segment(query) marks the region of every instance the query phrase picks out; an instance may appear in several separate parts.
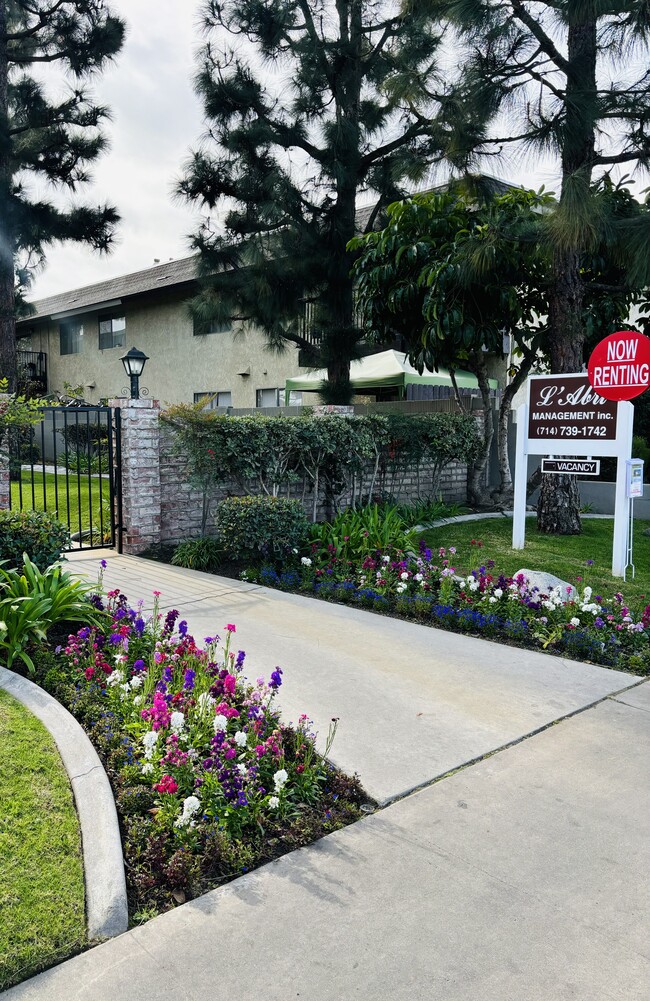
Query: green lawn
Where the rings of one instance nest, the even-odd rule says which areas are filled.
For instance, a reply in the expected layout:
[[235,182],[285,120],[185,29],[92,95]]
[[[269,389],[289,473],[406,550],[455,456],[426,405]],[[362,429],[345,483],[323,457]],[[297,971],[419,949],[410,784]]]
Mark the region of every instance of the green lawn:
[[79,951],[85,942],[84,886],[79,827],[68,778],[52,739],[40,722],[20,704],[0,689],[0,874],[0,991]]
[[[453,565],[461,572],[466,572],[483,564],[489,559],[493,559],[498,570],[510,575],[523,568],[547,571],[573,584],[579,576],[598,593],[606,597],[620,590],[631,601],[641,600],[646,594],[650,602],[650,537],[642,535],[649,522],[635,522],[634,550],[637,577],[633,580],[629,573],[627,583],[611,575],[613,520],[583,519],[583,533],[579,536],[551,536],[538,533],[533,517],[526,519],[526,545],[523,551],[511,550],[512,519],[502,518],[451,524],[426,531],[423,536],[434,551],[440,547],[456,547],[457,553],[452,559]],[[483,542],[481,548],[471,545],[471,539]],[[593,566],[587,566],[587,560],[594,560]]]
[[34,471],[34,492],[32,496],[32,479],[29,471],[23,470],[22,477],[22,505],[20,495],[20,486],[18,482],[11,482],[11,501],[13,510],[46,510],[57,515],[59,519],[70,526],[72,534],[90,528],[92,511],[92,528],[99,532],[100,524],[100,490],[103,495],[104,501],[103,515],[105,532],[110,530],[109,501],[109,484],[107,479],[100,480],[97,476],[91,477],[89,490],[88,475],[81,474],[79,483],[76,474],[70,473],[67,490],[64,476],[58,476],[58,499],[55,484],[57,477],[52,473],[45,473],[45,489],[43,485],[43,472]]

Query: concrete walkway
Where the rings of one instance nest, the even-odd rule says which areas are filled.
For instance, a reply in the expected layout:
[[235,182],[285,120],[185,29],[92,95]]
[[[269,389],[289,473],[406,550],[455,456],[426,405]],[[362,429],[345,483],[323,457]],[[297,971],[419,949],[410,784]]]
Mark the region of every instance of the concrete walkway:
[[[345,768],[358,771],[369,794],[385,803],[487,752],[519,742],[388,806],[357,824],[244,877],[7,992],[6,1001],[160,1001],[222,1001],[285,1001],[289,998],[466,1001],[648,1001],[650,978],[648,867],[650,862],[650,684],[623,674],[458,636],[353,610],[112,555],[105,582],[121,586],[133,601],[154,587],[187,618],[197,637],[235,621],[254,676],[280,664],[286,671],[283,704],[289,714],[308,710],[323,728],[332,714],[342,717],[334,757]],[[73,556],[79,572],[89,572],[89,555]]]

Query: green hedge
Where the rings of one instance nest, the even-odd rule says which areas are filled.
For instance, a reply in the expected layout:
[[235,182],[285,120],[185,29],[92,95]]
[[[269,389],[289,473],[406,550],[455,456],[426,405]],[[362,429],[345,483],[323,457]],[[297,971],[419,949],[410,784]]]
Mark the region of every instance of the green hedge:
[[268,496],[227,497],[217,505],[217,526],[219,539],[231,558],[257,562],[261,559],[285,558],[294,550],[300,550],[305,544],[309,531],[309,524],[300,501]]
[[27,553],[32,562],[42,571],[59,559],[62,553],[70,544],[69,528],[48,512],[34,511],[16,511],[0,510],[0,560],[6,560],[13,567],[18,568],[23,566],[23,554]]
[[211,486],[235,482],[243,493],[276,495],[295,484],[312,497],[312,519],[316,520],[319,494],[323,494],[329,506],[335,510],[340,496],[350,492],[352,503],[374,496],[382,480],[389,492],[398,497],[404,470],[408,468],[427,469],[421,484],[422,495],[436,495],[442,470],[451,461],[470,462],[479,452],[480,442],[474,417],[467,414],[434,413],[413,415],[325,416],[310,415],[279,417],[256,415],[240,417],[225,416],[202,409],[202,405],[176,404],[161,415],[162,423],[174,432],[177,452],[187,459],[194,482],[205,491]]

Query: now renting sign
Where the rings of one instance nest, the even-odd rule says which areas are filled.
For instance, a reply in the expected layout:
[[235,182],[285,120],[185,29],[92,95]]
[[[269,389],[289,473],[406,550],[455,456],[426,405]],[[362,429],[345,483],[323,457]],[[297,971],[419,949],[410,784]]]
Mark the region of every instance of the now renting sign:
[[614,401],[626,401],[634,398],[647,390],[650,385],[650,339],[635,331],[621,331],[604,338],[596,347],[589,358],[588,371],[589,381],[593,390],[606,399]]

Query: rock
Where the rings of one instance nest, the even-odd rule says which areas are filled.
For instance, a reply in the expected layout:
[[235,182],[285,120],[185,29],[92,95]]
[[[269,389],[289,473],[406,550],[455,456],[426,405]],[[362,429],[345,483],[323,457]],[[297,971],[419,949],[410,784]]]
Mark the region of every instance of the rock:
[[537,587],[542,594],[549,594],[555,587],[561,587],[564,600],[572,600],[576,594],[576,588],[567,582],[549,573],[524,569],[520,569],[512,576],[516,578],[521,573],[529,580],[531,588]]

